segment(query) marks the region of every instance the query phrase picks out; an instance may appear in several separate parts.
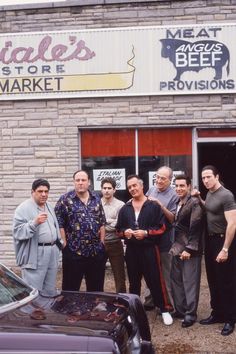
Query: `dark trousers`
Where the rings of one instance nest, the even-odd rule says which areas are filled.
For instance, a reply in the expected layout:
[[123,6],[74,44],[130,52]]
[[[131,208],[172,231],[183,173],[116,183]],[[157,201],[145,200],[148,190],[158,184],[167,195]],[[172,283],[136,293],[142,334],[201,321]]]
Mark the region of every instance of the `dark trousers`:
[[75,253],[70,251],[68,246],[63,250],[62,257],[62,290],[75,291],[79,291],[83,277],[85,278],[86,288],[87,291],[103,291],[104,284],[105,270],[105,253],[97,254],[99,255],[89,257],[79,256]]
[[224,243],[224,237],[216,236],[212,236],[206,235],[205,252],[205,260],[207,277],[210,293],[211,301],[212,315],[216,316],[220,320],[224,322],[236,322],[236,238],[232,243],[229,250],[228,261],[219,263],[215,261],[218,254],[222,248]]
[[141,288],[141,281],[143,276],[149,289],[153,299],[154,305],[160,308],[161,312],[167,312],[170,306],[168,302],[168,298],[164,279],[162,274],[160,260],[160,255],[158,247],[153,245],[127,245],[125,257],[130,286],[128,292],[136,294],[140,296]]
[[109,259],[114,277],[116,290],[117,293],[125,293],[126,291],[125,274],[125,269],[124,252],[123,245],[121,240],[118,240],[114,242],[105,242],[105,248],[107,256],[108,260]]

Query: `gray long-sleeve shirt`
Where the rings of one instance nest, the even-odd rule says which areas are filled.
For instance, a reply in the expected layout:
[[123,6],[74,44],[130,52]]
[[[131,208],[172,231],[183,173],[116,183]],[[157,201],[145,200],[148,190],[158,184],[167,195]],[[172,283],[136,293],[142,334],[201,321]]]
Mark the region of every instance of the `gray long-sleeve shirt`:
[[[16,208],[13,221],[13,238],[15,250],[16,258],[16,263],[23,268],[37,269],[37,258],[38,242],[50,242],[61,238],[58,224],[53,208],[46,202],[46,209],[49,215],[48,220],[48,225],[43,225],[42,229],[40,225],[35,225],[34,220],[39,213],[40,212],[37,203],[31,198],[23,202]],[[46,240],[46,236],[47,230],[50,234],[47,236],[51,239]]]

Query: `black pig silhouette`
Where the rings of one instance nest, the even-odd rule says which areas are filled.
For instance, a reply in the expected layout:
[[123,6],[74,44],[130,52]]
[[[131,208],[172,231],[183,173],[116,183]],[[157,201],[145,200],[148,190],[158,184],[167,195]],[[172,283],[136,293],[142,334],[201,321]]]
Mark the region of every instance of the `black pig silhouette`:
[[[161,39],[160,41],[162,44],[161,56],[164,58],[168,58],[172,62],[176,69],[176,75],[174,80],[179,80],[182,74],[187,71],[194,71],[198,72],[203,69],[211,67],[215,70],[215,74],[214,79],[218,80],[222,78],[222,72],[223,66],[227,63],[226,71],[228,76],[229,74],[230,56],[228,48],[222,43],[217,41],[209,40],[204,40],[193,42],[177,39]],[[182,49],[180,48],[184,48],[184,53],[188,54],[191,52],[196,53],[200,53],[205,48],[206,52],[209,53],[216,52],[221,60],[217,60],[213,63],[209,63],[209,65],[201,65],[199,56],[195,61],[195,66],[191,66],[177,67],[176,58],[176,53],[181,53]]]

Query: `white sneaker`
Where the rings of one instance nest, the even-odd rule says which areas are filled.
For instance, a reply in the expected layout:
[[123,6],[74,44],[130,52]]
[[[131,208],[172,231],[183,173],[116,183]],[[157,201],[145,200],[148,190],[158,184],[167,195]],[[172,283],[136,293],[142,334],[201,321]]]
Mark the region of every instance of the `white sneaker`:
[[162,318],[165,325],[169,325],[173,324],[173,319],[170,313],[168,312],[163,312],[162,314]]

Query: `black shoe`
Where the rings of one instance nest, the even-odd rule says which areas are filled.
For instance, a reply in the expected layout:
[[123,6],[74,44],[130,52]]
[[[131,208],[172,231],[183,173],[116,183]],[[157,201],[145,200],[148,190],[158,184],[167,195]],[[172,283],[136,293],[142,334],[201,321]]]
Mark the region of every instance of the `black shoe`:
[[186,328],[191,326],[196,322],[193,320],[184,320],[182,323],[182,328]]
[[155,306],[153,305],[145,305],[144,303],[143,307],[144,306],[145,311],[151,311],[155,309]]
[[223,321],[221,321],[217,318],[212,315],[211,314],[208,318],[200,320],[199,323],[202,325],[209,325],[217,323],[221,323]]
[[235,326],[235,324],[234,323],[226,322],[224,325],[224,326],[221,332],[221,335],[226,336],[231,335],[229,334],[233,333]]
[[179,319],[184,319],[184,315],[183,315],[180,313],[176,311],[170,314],[173,316],[171,317]]

